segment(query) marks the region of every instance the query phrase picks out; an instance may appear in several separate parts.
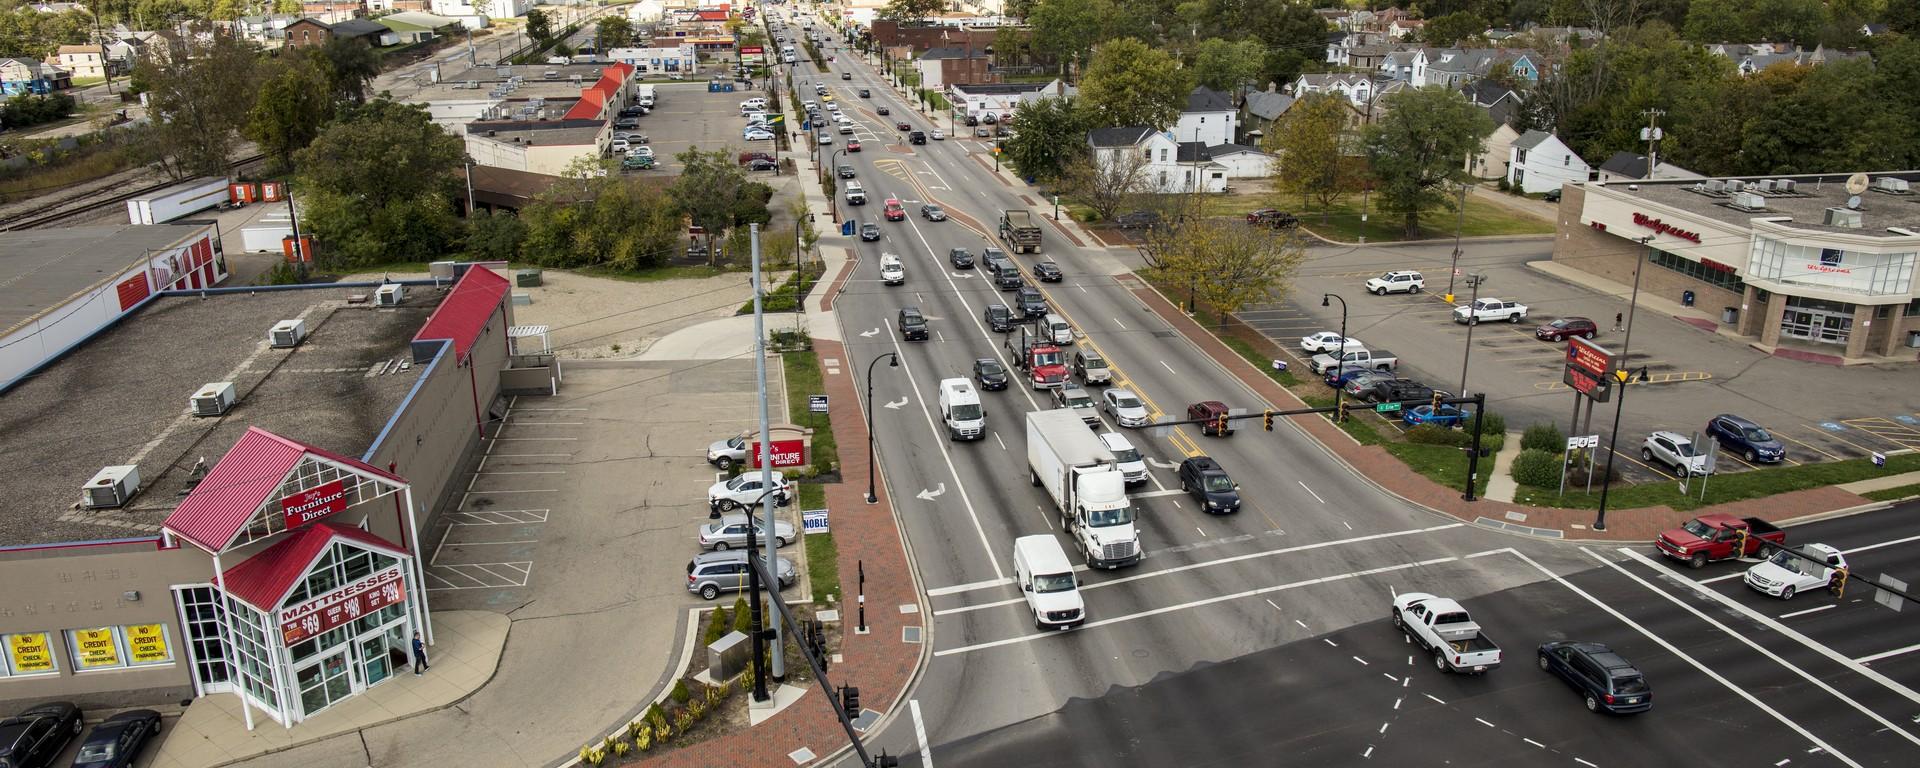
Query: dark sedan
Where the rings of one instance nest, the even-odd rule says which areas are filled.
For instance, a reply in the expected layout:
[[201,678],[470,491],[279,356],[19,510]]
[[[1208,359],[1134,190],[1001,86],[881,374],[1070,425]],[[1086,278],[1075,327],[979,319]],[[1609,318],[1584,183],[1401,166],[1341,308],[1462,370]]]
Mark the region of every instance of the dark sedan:
[[947,214],[940,206],[932,204],[924,204],[920,210],[920,214],[926,219],[935,222],[947,220]]
[[1590,319],[1582,317],[1563,317],[1537,327],[1535,333],[1536,337],[1543,340],[1558,342],[1574,336],[1592,340],[1597,334],[1597,325]]
[[897,130],[904,131],[909,131],[911,127],[910,123],[906,121],[897,121],[896,126]]
[[161,730],[161,716],[153,710],[137,709],[115,714],[94,727],[80,747],[71,768],[126,768],[132,765],[147,742],[156,738]]
[[974,257],[970,252],[963,248],[954,248],[950,250],[949,261],[957,269],[972,269],[975,265],[975,261]]
[[779,168],[779,164],[773,160],[756,159],[749,162],[747,169],[750,171],[777,171]]
[[882,236],[881,231],[877,224],[869,222],[860,225],[860,237],[862,241],[876,241],[880,240]]
[[81,712],[75,704],[68,702],[48,702],[33,706],[12,717],[0,721],[0,765],[9,768],[43,768],[52,764],[70,740],[79,734],[82,728]]
[[1009,377],[1005,368],[998,362],[991,358],[980,358],[975,361],[973,365],[974,378],[979,382],[981,389],[992,391],[1008,389]]
[[876,110],[877,114],[884,116],[890,115],[890,109],[885,106],[879,106]]
[[1044,261],[1036,264],[1032,267],[1032,272],[1037,279],[1043,282],[1063,282],[1063,273],[1053,262]]

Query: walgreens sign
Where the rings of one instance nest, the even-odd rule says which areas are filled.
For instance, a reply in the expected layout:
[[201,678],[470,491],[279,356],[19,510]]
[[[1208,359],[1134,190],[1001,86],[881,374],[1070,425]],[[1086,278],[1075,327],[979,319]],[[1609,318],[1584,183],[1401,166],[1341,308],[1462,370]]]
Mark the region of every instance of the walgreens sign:
[[1697,232],[1681,229],[1658,218],[1651,217],[1641,213],[1637,212],[1632,215],[1634,224],[1663,234],[1667,234],[1697,244],[1701,243],[1702,238]]

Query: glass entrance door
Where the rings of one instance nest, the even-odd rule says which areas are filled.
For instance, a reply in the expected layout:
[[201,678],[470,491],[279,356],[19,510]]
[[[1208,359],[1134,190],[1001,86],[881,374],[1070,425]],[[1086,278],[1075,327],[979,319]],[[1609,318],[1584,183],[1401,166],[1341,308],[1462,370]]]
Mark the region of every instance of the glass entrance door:
[[223,613],[216,590],[212,586],[176,587],[176,604],[179,608],[190,662],[193,666],[194,682],[199,695],[233,691],[225,636],[223,632]]
[[303,716],[310,717],[316,713],[358,692],[360,686],[351,670],[355,666],[349,660],[351,645],[324,656],[318,661],[296,671],[296,678],[300,691]]
[[1783,312],[1781,323],[1781,333],[1783,337],[1815,342],[1842,345],[1846,344],[1850,336],[1853,319],[1853,306],[1842,303],[1802,298],[1793,298]]
[[1810,340],[1814,337],[1814,311],[1787,308],[1783,315],[1781,330],[1782,336]]

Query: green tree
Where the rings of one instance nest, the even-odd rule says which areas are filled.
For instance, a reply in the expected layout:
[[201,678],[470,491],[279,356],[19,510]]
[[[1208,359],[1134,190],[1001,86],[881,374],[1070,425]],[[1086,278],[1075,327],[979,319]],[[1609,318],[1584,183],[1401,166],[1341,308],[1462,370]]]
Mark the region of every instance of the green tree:
[[1301,72],[1323,71],[1326,36],[1332,26],[1314,11],[1315,3],[1293,0],[1274,2],[1267,0],[1207,0],[1215,4],[1208,17],[1215,21],[1220,36],[1232,39],[1248,37],[1262,41],[1267,53],[1261,75],[1266,80],[1282,84],[1292,82]]
[[144,58],[135,68],[140,80],[149,86],[148,106],[168,155],[168,167],[176,176],[199,175],[226,177],[238,143],[240,130],[246,123],[258,88],[260,58],[254,45],[228,34],[202,29],[191,35],[162,37],[156,44],[165,46],[164,54]]
[[71,10],[54,13],[43,13],[22,3],[17,7],[0,11],[0,51],[25,58],[43,59],[53,56],[60,45],[88,43],[93,27],[93,17],[84,10]]
[[1910,36],[1920,32],[1920,0],[1887,0],[1880,16],[1881,22],[1887,24],[1891,30]]
[[1165,269],[1176,281],[1188,283],[1202,301],[1213,307],[1223,327],[1227,316],[1253,303],[1288,295],[1292,278],[1306,258],[1305,247],[1298,236],[1277,237],[1262,228],[1250,227],[1230,219],[1206,219],[1188,226],[1179,246],[1167,255]]
[[429,260],[446,253],[458,230],[453,214],[454,171],[461,166],[464,154],[462,141],[435,125],[424,108],[377,98],[365,104],[347,107],[322,133],[293,157],[298,176],[294,193],[306,195],[309,226],[321,242],[320,257],[329,263],[346,266],[397,260]]
[[1073,99],[1056,97],[1023,102],[1015,110],[1016,123],[1021,129],[1003,142],[1003,152],[1020,174],[1049,182],[1059,178],[1063,169],[1072,159],[1085,153],[1087,125],[1082,113]]
[[632,21],[623,15],[609,14],[601,17],[595,23],[597,43],[600,50],[604,51],[611,48],[627,47],[635,40]]
[[1192,71],[1197,84],[1236,96],[1241,86],[1251,84],[1259,77],[1266,62],[1267,52],[1264,45],[1257,39],[1230,41],[1220,38],[1210,38],[1201,42],[1194,51]]
[[62,119],[74,113],[76,106],[75,99],[70,95],[58,92],[44,95],[27,93],[17,94],[0,104],[0,125],[23,127],[37,125]]
[[684,167],[681,174],[667,190],[680,211],[688,216],[693,224],[705,228],[710,264],[718,265],[719,248],[714,247],[735,225],[744,200],[751,193],[744,170],[724,151],[702,152],[696,145],[674,156]]
[[615,172],[602,175],[587,174],[583,180],[555,185],[524,210],[525,234],[520,250],[523,258],[534,263],[557,267],[603,266],[628,272],[663,265],[679,247],[682,220],[678,205],[656,181]]
[[1461,159],[1480,151],[1486,137],[1494,128],[1489,118],[1457,92],[1444,89],[1408,89],[1385,97],[1386,113],[1367,126],[1363,135],[1364,147],[1375,179],[1377,198],[1383,211],[1397,212],[1404,218],[1404,233],[1411,239],[1420,233],[1419,218],[1423,209],[1452,205],[1451,196],[1444,193],[1449,182],[1467,182]]
[[368,95],[367,90],[371,82],[381,71],[380,54],[362,41],[351,39],[332,38],[319,51],[319,56],[332,91],[337,99],[363,103]]
[[276,71],[262,86],[242,131],[245,136],[258,144],[282,168],[291,168],[293,152],[308,146],[334,114],[333,90],[320,64],[311,57],[295,55],[280,59]]
[[1430,19],[1425,26],[1422,36],[1426,44],[1437,47],[1453,47],[1467,41],[1480,38],[1488,27],[1486,20],[1470,11],[1459,11]]
[[946,11],[948,7],[948,0],[892,0],[878,12],[880,18],[899,21],[920,21]]
[[1089,114],[1090,124],[1107,126],[1147,125],[1161,130],[1175,122],[1192,89],[1186,73],[1179,69],[1178,62],[1164,50],[1154,49],[1134,37],[1103,43],[1095,54],[1080,85],[1079,105]]
[[478,210],[467,222],[465,237],[465,252],[468,258],[477,261],[510,261],[520,259],[522,246],[528,235],[528,227],[521,217],[510,212],[505,212]]
[[1114,7],[1110,0],[1035,0],[1033,10],[1025,17],[1032,28],[1032,43],[1035,49],[1052,57],[1060,63],[1063,75],[1068,64],[1084,64],[1095,43],[1099,41],[1105,21],[1113,15]]
[[552,37],[552,20],[548,12],[537,7],[528,11],[526,15],[526,30],[528,35],[537,41],[546,41]]
[[1328,207],[1352,186],[1352,166],[1346,159],[1347,140],[1346,123],[1350,108],[1345,98],[1331,94],[1309,94],[1298,101],[1284,114],[1275,131],[1266,138],[1268,151],[1276,155],[1275,174],[1279,189],[1298,195],[1304,208],[1310,200],[1317,200],[1323,209]]
[[1753,41],[1755,32],[1749,25],[1749,17],[1744,11],[1750,0],[1690,0],[1684,26],[1684,34],[1687,39],[1702,43],[1741,42]]

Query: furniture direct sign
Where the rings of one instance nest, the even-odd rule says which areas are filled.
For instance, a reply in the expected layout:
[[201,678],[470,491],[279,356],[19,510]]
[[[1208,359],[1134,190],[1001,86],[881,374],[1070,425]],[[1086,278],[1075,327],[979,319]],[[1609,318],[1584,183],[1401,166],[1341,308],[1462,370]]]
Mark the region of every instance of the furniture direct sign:
[[[770,449],[771,467],[776,468],[785,468],[806,466],[808,462],[806,454],[806,440],[802,439],[776,440],[770,441]],[[761,444],[757,441],[749,443],[749,467],[760,468],[759,459],[762,454]]]
[[287,497],[282,500],[285,527],[290,530],[335,514],[345,509],[346,501],[344,479],[338,479]]
[[281,616],[281,628],[285,644],[291,646],[389,606],[402,602],[405,596],[401,570],[393,567],[284,611]]

